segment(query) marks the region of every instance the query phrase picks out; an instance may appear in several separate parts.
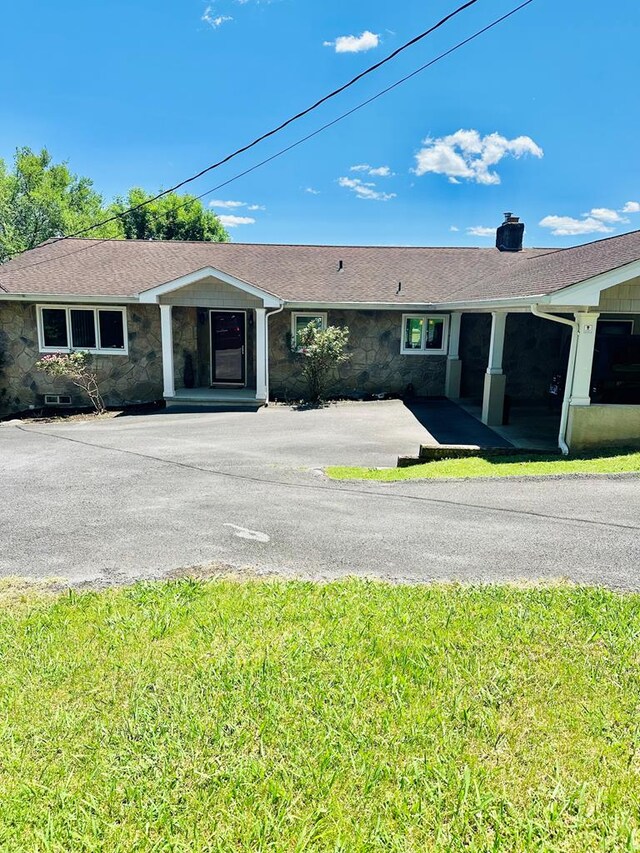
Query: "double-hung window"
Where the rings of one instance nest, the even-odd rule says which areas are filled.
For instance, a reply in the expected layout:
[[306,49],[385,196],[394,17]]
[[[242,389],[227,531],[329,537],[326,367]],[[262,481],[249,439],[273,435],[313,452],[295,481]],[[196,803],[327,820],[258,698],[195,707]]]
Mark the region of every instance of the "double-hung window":
[[327,314],[320,312],[292,312],[292,348],[298,350],[300,346],[299,340],[301,332],[311,323],[316,322],[320,330],[326,329],[327,325]]
[[56,306],[38,306],[38,323],[40,350],[46,352],[85,350],[98,354],[127,354],[128,350],[126,315],[126,308],[72,306]]
[[402,320],[401,354],[446,354],[447,350],[448,322],[448,315],[404,314]]

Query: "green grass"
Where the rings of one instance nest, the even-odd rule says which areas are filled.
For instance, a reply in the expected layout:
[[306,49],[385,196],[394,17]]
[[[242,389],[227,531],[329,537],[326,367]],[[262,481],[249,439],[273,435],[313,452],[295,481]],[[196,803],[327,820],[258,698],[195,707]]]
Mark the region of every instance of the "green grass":
[[570,457],[536,455],[492,456],[475,456],[466,458],[438,460],[402,468],[377,468],[334,466],[325,469],[328,476],[333,479],[356,479],[386,481],[394,481],[414,479],[529,476],[568,474],[599,474],[633,472],[640,472],[640,452],[618,450]]
[[301,582],[181,581],[102,592],[8,600],[0,611],[0,851],[52,851],[163,851],[397,851],[628,851],[640,849],[640,596],[564,586],[549,588],[430,586],[396,586],[352,581],[323,585]]

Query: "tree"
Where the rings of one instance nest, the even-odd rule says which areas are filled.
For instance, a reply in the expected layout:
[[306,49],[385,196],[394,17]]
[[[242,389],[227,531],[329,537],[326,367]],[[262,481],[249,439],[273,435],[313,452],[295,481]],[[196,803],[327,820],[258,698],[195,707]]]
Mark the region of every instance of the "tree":
[[349,339],[349,327],[330,326],[323,330],[317,320],[312,320],[298,335],[295,344],[298,352],[302,354],[304,358],[302,372],[308,384],[310,398],[312,402],[316,403],[322,400],[326,392],[331,375],[338,365],[348,360],[350,356],[344,351]]
[[[0,263],[17,254],[33,247],[54,236],[75,231],[88,226],[104,217],[103,199],[94,189],[90,179],[73,174],[65,163],[54,164],[46,147],[37,154],[28,147],[21,147],[16,150],[12,169],[8,168],[4,161],[0,159]],[[97,237],[121,236],[122,230],[118,221],[91,232]]]
[[[118,198],[107,207],[90,179],[73,174],[65,163],[55,164],[46,148],[37,153],[26,146],[16,150],[12,169],[0,158],[0,263],[53,237],[75,233],[150,199],[152,195],[137,187],[131,189],[125,198]],[[96,238],[184,240],[226,242],[230,238],[217,216],[193,196],[171,193],[139,209],[91,230],[85,236]]]
[[[125,215],[120,220],[124,238],[130,239],[187,240],[196,241],[228,242],[229,236],[217,216],[203,206],[202,202],[194,196],[171,193]],[[152,196],[139,187],[133,187],[125,198],[117,198],[109,209],[109,215],[122,214],[127,210],[149,200]]]

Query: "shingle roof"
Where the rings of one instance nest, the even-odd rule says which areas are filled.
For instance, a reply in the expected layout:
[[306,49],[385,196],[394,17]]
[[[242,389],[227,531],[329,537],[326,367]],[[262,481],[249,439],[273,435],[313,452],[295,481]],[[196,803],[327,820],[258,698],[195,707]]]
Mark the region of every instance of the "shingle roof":
[[529,249],[519,253],[502,253],[496,249],[288,245],[71,239],[49,243],[26,253],[0,267],[0,285],[7,293],[70,296],[135,296],[145,290],[209,266],[243,280],[291,302],[369,302],[399,304],[471,301],[548,293],[640,258],[640,231],[568,249]]

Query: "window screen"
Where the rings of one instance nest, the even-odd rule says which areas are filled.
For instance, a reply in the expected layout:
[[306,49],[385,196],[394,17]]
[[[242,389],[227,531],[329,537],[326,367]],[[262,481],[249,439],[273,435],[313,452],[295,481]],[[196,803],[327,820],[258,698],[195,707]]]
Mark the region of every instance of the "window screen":
[[428,318],[427,321],[425,339],[424,345],[425,349],[443,349],[443,342],[444,320],[440,318]]
[[408,350],[420,350],[422,347],[422,339],[424,323],[424,318],[416,317],[409,317],[405,319],[404,342],[404,348]]
[[299,347],[299,337],[301,332],[312,322],[316,322],[321,330],[324,328],[324,318],[322,315],[304,314],[296,314],[294,320],[294,331],[295,345]]
[[100,344],[100,349],[124,349],[124,339],[123,316],[122,311],[98,310],[99,322]]
[[70,309],[72,346],[75,348],[85,349],[94,349],[96,346],[95,315],[93,310],[83,309]]
[[67,330],[66,313],[65,309],[54,309],[44,308],[42,311],[42,321],[43,343],[44,347],[55,347],[68,348]]

